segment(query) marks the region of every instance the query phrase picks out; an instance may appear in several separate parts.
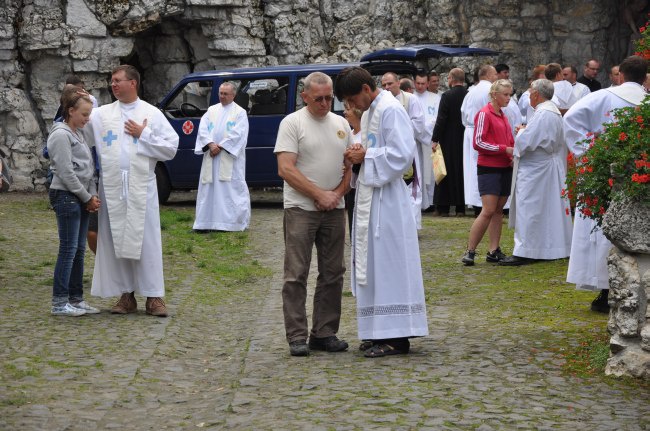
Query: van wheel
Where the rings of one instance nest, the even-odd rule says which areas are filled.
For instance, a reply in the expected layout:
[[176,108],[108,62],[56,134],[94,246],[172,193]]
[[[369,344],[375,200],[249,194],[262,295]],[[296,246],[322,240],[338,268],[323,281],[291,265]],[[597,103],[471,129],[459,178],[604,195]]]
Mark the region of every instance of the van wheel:
[[169,178],[169,176],[163,163],[157,163],[155,168],[156,182],[157,183],[158,199],[160,204],[164,204],[168,201],[171,191],[171,184]]

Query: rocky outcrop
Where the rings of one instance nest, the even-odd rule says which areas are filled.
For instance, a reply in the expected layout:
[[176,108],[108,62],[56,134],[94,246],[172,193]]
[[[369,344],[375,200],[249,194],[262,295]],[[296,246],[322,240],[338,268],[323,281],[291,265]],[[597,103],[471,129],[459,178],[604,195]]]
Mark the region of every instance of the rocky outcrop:
[[[542,2],[530,0],[391,0],[355,1],[335,0],[20,0],[6,3],[0,11],[0,92],[9,92],[3,98],[15,99],[20,92],[20,103],[0,106],[3,122],[0,126],[0,147],[11,154],[10,162],[16,171],[16,189],[42,189],[42,175],[47,164],[40,155],[40,148],[58,106],[59,94],[66,76],[72,73],[79,75],[101,104],[111,101],[107,83],[112,68],[121,63],[133,64],[141,70],[143,78],[142,98],[155,104],[185,73],[216,68],[298,63],[356,61],[364,54],[383,47],[420,42],[463,43],[497,49],[502,53],[492,61],[509,63],[516,89],[525,89],[529,72],[534,65],[552,61],[579,66],[591,57],[602,59],[605,66],[619,62],[626,54],[631,31],[621,17],[620,3],[613,0],[562,2]],[[34,122],[28,129],[38,129],[41,136],[17,134],[16,117]],[[470,70],[478,64],[478,60],[461,59],[453,62]],[[453,63],[444,60],[436,69],[444,73]],[[606,74],[601,71],[601,81],[606,81]]]
[[608,330],[611,335],[610,344],[611,355],[607,363],[606,374],[625,375],[650,379],[650,310],[648,306],[648,298],[650,294],[650,253],[648,249],[650,238],[648,234],[648,214],[650,208],[642,203],[632,203],[626,200],[613,202],[603,220],[603,232],[614,245],[608,258],[610,315],[608,323]]

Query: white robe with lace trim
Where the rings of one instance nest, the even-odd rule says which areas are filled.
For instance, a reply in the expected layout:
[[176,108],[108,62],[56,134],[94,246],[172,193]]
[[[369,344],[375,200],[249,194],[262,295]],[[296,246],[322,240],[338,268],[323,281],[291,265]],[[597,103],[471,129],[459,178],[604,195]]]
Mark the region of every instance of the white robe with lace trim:
[[[366,148],[366,154],[358,177],[355,182],[357,190],[353,222],[351,288],[357,299],[359,338],[364,339],[380,339],[428,335],[425,300],[417,232],[415,222],[409,209],[411,199],[401,175],[412,161],[416,150],[413,137],[406,112],[389,92],[382,91],[363,115],[361,127],[362,143]],[[357,269],[357,260],[366,267]]]

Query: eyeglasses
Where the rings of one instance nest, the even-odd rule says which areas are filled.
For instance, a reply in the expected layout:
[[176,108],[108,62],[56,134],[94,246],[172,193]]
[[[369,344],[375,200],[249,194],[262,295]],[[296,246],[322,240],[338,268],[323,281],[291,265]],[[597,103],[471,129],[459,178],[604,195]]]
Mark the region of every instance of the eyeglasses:
[[134,79],[122,79],[120,80],[112,80],[110,81],[110,85],[119,85],[120,82],[128,81],[132,81]]
[[324,95],[326,96],[321,96],[315,97],[315,98],[310,96],[313,100],[313,101],[317,103],[321,103],[324,101],[328,103],[332,102],[333,98],[334,98],[333,95]]

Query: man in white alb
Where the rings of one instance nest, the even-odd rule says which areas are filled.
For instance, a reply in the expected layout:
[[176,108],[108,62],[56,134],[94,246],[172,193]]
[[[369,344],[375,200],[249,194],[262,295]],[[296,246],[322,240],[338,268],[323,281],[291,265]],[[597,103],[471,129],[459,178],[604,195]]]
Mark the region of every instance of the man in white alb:
[[410,337],[428,335],[427,318],[417,232],[414,219],[404,208],[411,199],[402,177],[403,171],[411,164],[416,151],[408,115],[389,92],[379,90],[369,72],[359,67],[345,68],[336,78],[336,96],[352,107],[364,111],[361,123],[362,143],[352,145],[345,155],[349,163],[361,165],[359,173],[352,181],[356,189],[352,242],[352,271],[351,276],[352,292],[356,296],[359,338],[364,341],[360,347],[368,358],[410,353]]
[[567,149],[564,140],[562,117],[556,105],[550,101],[553,97],[554,87],[552,82],[546,79],[534,80],[530,89],[530,102],[535,112],[530,122],[518,135],[515,140],[513,180],[509,221],[509,226],[514,228],[514,247],[513,254],[500,261],[498,265],[513,266],[526,264],[536,260],[548,260],[568,257],[570,252],[572,229],[570,206],[568,200],[560,195],[565,186]]
[[[631,56],[624,60],[619,67],[622,84],[591,93],[580,100],[569,109],[564,118],[565,139],[569,150],[579,158],[588,148],[588,143],[583,142],[589,138],[587,133],[600,133],[603,129],[602,124],[616,120],[610,113],[613,109],[640,105],[646,94],[642,86],[648,67],[648,62],[639,56]],[[577,289],[599,291],[599,296],[592,302],[591,309],[600,312],[609,312],[608,297],[609,282],[607,266],[607,256],[612,244],[603,234],[601,229],[596,227],[595,221],[585,217],[581,212],[577,212],[575,217],[570,258],[567,278],[567,282],[576,284]]]
[[545,73],[545,78],[553,82],[554,92],[552,102],[556,104],[556,105],[563,116],[566,112],[577,100],[574,95],[573,88],[570,83],[563,78],[561,65],[557,63],[551,63],[546,66]]
[[[424,113],[420,104],[412,94],[400,90],[398,76],[392,72],[387,72],[382,76],[381,81],[382,88],[390,92],[400,103],[406,111],[411,121],[414,137],[414,146],[418,145],[422,146],[426,145],[430,147],[431,145],[430,139],[431,135],[427,135]],[[423,163],[417,151],[414,158],[414,170],[409,188],[411,192],[412,200],[411,209],[419,230],[421,227],[421,210],[423,206],[424,194],[422,178]]]
[[461,113],[463,124],[465,127],[463,147],[463,159],[465,204],[475,207],[475,215],[477,212],[477,208],[482,208],[482,202],[479,194],[478,187],[477,169],[478,153],[473,147],[474,125],[474,120],[477,113],[490,101],[489,94],[490,88],[493,82],[496,81],[497,75],[495,68],[490,65],[484,65],[479,68],[478,74],[479,80],[478,85],[472,86],[464,99],[461,108]]
[[251,212],[249,191],[245,179],[246,160],[245,156],[248,133],[248,119],[246,111],[234,102],[236,87],[232,82],[224,82],[219,88],[219,103],[210,107],[201,119],[195,147],[195,153],[203,156],[196,207],[196,218],[192,229],[198,231],[243,231],[248,227]]
[[84,129],[88,142],[96,147],[101,167],[99,187],[100,198],[103,204],[100,209],[97,251],[91,293],[102,297],[121,296],[110,312],[117,314],[126,314],[138,311],[134,292],[146,297],[146,314],[164,317],[168,314],[163,298],[165,292],[164,285],[160,223],[157,189],[154,171],[157,162],[172,159],[176,154],[179,137],[159,109],[138,98],[140,75],[132,65],[121,65],[112,71],[111,88],[117,101],[93,110],[88,124]]
[[563,67],[562,72],[563,78],[571,84],[573,88],[573,92],[575,100],[578,101],[583,97],[590,93],[589,88],[585,85],[577,81],[577,68],[572,65]]
[[431,157],[432,151],[431,139],[436,121],[441,97],[439,94],[431,92],[427,90],[428,78],[426,73],[420,71],[415,78],[415,97],[419,101],[425,117],[425,132],[422,138],[422,142],[418,140],[418,155],[422,165],[420,173],[423,197],[421,207],[423,211],[429,208],[433,203],[435,184],[435,179],[433,173]]

